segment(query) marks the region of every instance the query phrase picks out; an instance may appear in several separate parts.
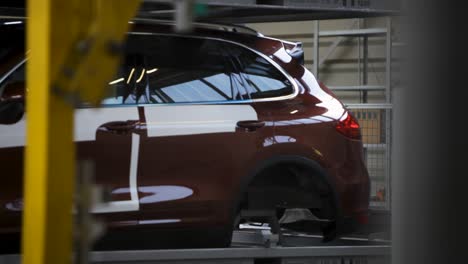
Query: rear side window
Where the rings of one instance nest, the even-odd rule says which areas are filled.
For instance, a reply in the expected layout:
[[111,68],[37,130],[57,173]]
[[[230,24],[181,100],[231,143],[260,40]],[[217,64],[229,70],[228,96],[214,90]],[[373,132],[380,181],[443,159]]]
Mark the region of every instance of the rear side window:
[[239,90],[243,99],[254,99],[278,97],[290,95],[294,92],[294,88],[286,76],[262,56],[251,51],[237,46],[230,46],[229,50],[234,62],[238,68],[238,73],[243,80],[242,87],[244,89],[239,89]]
[[109,83],[111,87],[111,94],[104,100],[102,104],[147,104],[170,103],[190,103],[224,101],[233,100],[234,92],[232,82],[232,67],[229,62],[229,58],[218,41],[203,39],[171,36],[147,35],[129,35],[127,46],[127,53],[115,79]]

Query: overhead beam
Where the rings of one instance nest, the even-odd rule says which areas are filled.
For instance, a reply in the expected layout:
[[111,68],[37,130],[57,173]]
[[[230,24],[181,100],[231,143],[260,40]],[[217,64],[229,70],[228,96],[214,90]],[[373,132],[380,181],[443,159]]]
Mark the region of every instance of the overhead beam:
[[359,29],[343,30],[323,31],[320,32],[320,37],[327,37],[346,36],[355,36],[353,37],[359,36],[380,35],[384,36],[383,35],[387,34],[387,29],[385,28],[370,28],[366,29]]

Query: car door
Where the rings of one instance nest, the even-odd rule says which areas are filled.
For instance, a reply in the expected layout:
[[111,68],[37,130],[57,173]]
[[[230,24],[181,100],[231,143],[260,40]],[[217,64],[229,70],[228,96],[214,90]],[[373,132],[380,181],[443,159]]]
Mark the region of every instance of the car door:
[[135,212],[139,210],[137,187],[138,159],[140,140],[140,133],[138,108],[135,106],[117,107],[87,108],[76,109],[75,114],[75,140],[77,148],[77,154],[78,162],[82,160],[89,160],[93,161],[95,170],[94,177],[94,181],[98,184],[102,186],[104,190],[108,192],[109,201],[95,205],[92,212],[109,218],[110,222],[126,221],[137,220]]
[[78,146],[78,156],[80,160],[89,159],[94,161],[96,183],[102,186],[109,194],[110,200],[93,207],[92,212],[105,218],[110,225],[121,225],[123,221],[127,225],[138,224],[138,215],[140,209],[138,187],[138,175],[140,171],[140,156],[141,140],[145,130],[143,126],[144,116],[138,105],[138,92],[141,87],[141,73],[137,73],[134,66],[139,64],[139,57],[126,54],[123,59],[115,78],[109,82],[108,95],[102,100],[100,108],[91,108],[85,105],[75,111],[75,140]]
[[141,139],[138,185],[141,211],[140,224],[167,225],[194,225],[202,222],[216,224],[223,223],[229,218],[227,213],[232,205],[234,195],[240,183],[239,174],[262,144],[259,134],[269,130],[269,125],[265,117],[258,113],[250,104],[236,98],[236,90],[229,59],[222,50],[221,41],[192,37],[135,34],[130,36],[127,45],[130,53],[139,54],[141,64],[133,67],[140,84],[144,83],[138,93],[138,100],[144,119],[143,126],[146,134]]

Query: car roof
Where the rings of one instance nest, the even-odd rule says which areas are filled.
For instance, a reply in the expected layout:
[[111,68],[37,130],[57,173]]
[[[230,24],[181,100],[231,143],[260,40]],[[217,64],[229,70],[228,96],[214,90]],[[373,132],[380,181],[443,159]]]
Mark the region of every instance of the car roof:
[[[251,28],[243,25],[230,24],[220,23],[212,23],[192,22],[194,30],[202,30],[202,29],[211,31],[216,32],[228,32],[242,34],[247,34],[255,36],[263,36],[262,34]],[[150,25],[154,25],[169,26],[173,28],[175,25],[175,21],[163,20],[148,19],[142,18],[137,18],[130,21],[129,23],[133,23]]]

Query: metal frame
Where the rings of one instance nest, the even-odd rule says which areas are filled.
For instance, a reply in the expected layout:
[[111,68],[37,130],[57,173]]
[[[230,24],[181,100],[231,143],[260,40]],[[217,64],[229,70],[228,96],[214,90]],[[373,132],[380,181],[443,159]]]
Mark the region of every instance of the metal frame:
[[385,90],[386,88],[386,86],[380,85],[357,85],[355,86],[328,86],[331,90],[340,91],[364,91],[362,90],[372,91]]
[[[366,17],[380,15],[387,15],[395,13],[399,10],[399,2],[395,1],[383,0],[354,1],[354,0],[333,1],[325,0],[308,1],[300,0],[235,0],[231,1],[225,0],[198,0],[198,6],[205,6],[206,12],[194,19],[201,21],[220,21],[236,23],[268,22],[309,20],[316,19],[348,18],[357,17]],[[141,16],[165,19],[172,19],[174,13],[168,5],[169,0],[145,0],[140,13]]]
[[[198,14],[194,17],[195,20],[202,21],[239,23],[293,21],[298,21],[318,19],[327,19],[350,18],[378,16],[395,14],[400,10],[400,5],[399,1],[384,0],[369,0],[365,1],[351,0],[313,0],[315,1],[304,0],[197,0],[195,5],[206,11],[204,13]],[[144,0],[138,16],[141,17],[172,20],[179,14],[173,4],[175,1],[180,3],[188,0]],[[23,1],[7,1],[7,3],[0,3],[0,15],[24,16],[25,13]]]
[[[323,261],[332,258],[336,258],[341,261],[349,261],[340,263],[356,263],[352,260],[366,260],[366,264],[368,259],[374,259],[378,258],[382,259],[380,263],[390,263],[391,247],[384,245],[376,245],[374,246],[331,246],[304,247],[248,248],[224,248],[202,249],[164,250],[119,251],[95,252],[90,253],[90,263],[118,263],[122,264],[139,263],[153,264],[162,263],[250,263],[256,263],[255,260],[266,259],[273,261],[269,263],[289,263],[289,261],[294,261],[294,263],[311,263],[312,260]],[[8,255],[6,256],[0,256],[0,263],[9,264],[19,264],[19,255]]]
[[237,248],[215,249],[197,249],[175,250],[136,251],[118,252],[95,252],[91,254],[91,258],[92,262],[107,263],[130,262],[134,263],[139,262],[146,262],[157,263],[157,261],[182,260],[188,263],[195,260],[209,261],[230,260],[251,260],[263,258],[275,258],[279,259],[292,258],[309,258],[332,257],[344,257],[342,256],[355,257],[380,256],[390,255],[390,246],[367,246],[363,247],[345,246],[330,247],[324,246],[322,247],[287,247],[265,248]]
[[[391,163],[391,147],[392,145],[391,140],[391,135],[390,131],[392,130],[391,123],[391,114],[389,110],[386,110],[385,120],[386,124],[386,144],[387,142],[386,155],[387,159],[386,166],[387,175],[386,180],[386,186],[388,190],[386,193],[386,201],[387,199],[386,209],[391,209],[391,174],[392,176],[390,161]],[[391,73],[392,47],[392,41],[391,34],[392,22],[391,17],[387,17],[386,26],[387,26],[386,39],[386,103],[392,105],[392,100]]]
[[328,37],[347,36],[351,36],[355,37],[362,36],[385,35],[387,33],[387,29],[383,28],[371,28],[367,29],[359,29],[343,30],[323,31],[319,32],[319,36],[322,37]]
[[[313,54],[314,62],[312,71],[318,79],[319,71],[319,66],[327,59],[330,52],[328,52],[324,58],[320,59],[319,54],[319,42],[321,37],[341,37],[332,44],[333,50],[339,43],[343,37],[358,37],[359,56],[358,60],[359,64],[358,69],[360,85],[344,86],[334,86],[328,87],[332,90],[341,91],[360,91],[361,95],[362,103],[358,104],[345,104],[350,109],[385,109],[385,114],[384,118],[385,126],[385,144],[365,144],[365,147],[375,148],[376,147],[385,149],[385,172],[386,200],[384,205],[371,206],[376,208],[389,210],[391,207],[391,142],[391,112],[392,110],[391,67],[392,45],[391,32],[391,17],[386,17],[386,28],[351,29],[346,30],[320,31],[318,20],[314,22],[313,47]],[[368,38],[373,36],[385,36],[385,85],[368,85]],[[379,104],[369,104],[367,101],[367,91],[385,91],[385,103]]]
[[317,19],[315,22],[314,20],[314,25],[313,44],[313,56],[314,60],[313,65],[313,69],[312,71],[315,76],[315,78],[319,79],[319,66],[320,62],[319,51],[319,33],[318,35],[319,29],[319,22]]

